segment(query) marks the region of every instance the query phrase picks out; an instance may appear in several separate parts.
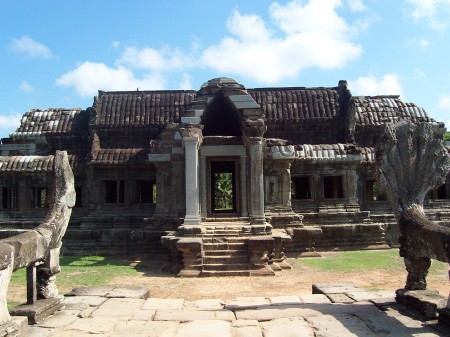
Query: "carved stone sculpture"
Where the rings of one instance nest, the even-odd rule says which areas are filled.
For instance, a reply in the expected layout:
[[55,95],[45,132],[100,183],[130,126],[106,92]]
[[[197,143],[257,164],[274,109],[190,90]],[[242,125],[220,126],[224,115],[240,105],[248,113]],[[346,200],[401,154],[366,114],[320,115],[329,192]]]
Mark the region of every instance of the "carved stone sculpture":
[[[55,299],[58,294],[55,284],[55,274],[60,271],[59,262],[59,253],[62,238],[65,234],[75,200],[74,177],[65,151],[57,151],[54,160],[54,165],[52,185],[49,190],[49,210],[43,223],[33,230],[0,241],[0,326],[10,323],[10,316],[7,309],[6,296],[10,278],[13,271],[23,267],[27,267],[27,304],[32,306],[37,299]],[[52,307],[58,307],[53,302]]]
[[450,158],[442,143],[444,129],[439,124],[423,123],[414,124],[406,121],[386,126],[377,153],[377,180],[381,191],[387,194],[401,231],[400,244],[400,254],[404,259],[408,274],[404,290],[426,290],[426,277],[432,258],[445,262],[449,262],[450,229],[427,219],[423,207],[424,199],[429,190],[434,189],[443,184],[450,169]]

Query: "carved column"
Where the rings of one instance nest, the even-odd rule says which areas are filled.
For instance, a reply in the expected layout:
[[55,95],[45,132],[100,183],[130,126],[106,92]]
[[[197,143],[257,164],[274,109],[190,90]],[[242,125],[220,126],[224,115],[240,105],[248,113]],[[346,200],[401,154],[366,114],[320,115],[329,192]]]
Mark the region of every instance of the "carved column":
[[200,159],[200,177],[204,177],[199,181],[200,188],[201,202],[201,216],[202,218],[206,218],[208,214],[207,213],[208,208],[207,199],[208,192],[207,194],[206,174],[207,176],[206,169],[206,158],[203,154]]
[[245,156],[241,156],[240,159],[240,163],[241,167],[240,170],[241,192],[241,213],[244,218],[248,217],[247,188],[246,180],[247,174],[247,157]]
[[260,225],[265,224],[264,201],[263,171],[263,155],[262,151],[263,147],[263,138],[252,137],[248,139],[250,163],[250,193],[251,199],[250,204],[252,217],[251,224],[254,225]]
[[358,205],[357,191],[357,187],[358,177],[356,172],[356,168],[352,168],[347,171],[347,194],[348,202],[353,205]]
[[201,234],[202,231],[200,213],[199,186],[199,177],[198,173],[199,163],[199,156],[198,152],[202,139],[202,126],[189,124],[184,127],[180,128],[180,134],[182,135],[185,152],[185,179],[186,213],[183,225],[179,229],[186,234]]
[[271,230],[270,225],[265,221],[264,204],[264,191],[263,168],[263,147],[264,143],[263,135],[266,130],[265,122],[261,119],[249,120],[244,121],[243,132],[248,149],[249,159],[250,192],[250,207],[252,231],[255,234],[266,234],[266,230]]
[[299,227],[303,226],[302,221],[303,216],[297,214],[292,210],[291,197],[291,177],[290,168],[293,161],[296,157],[294,146],[278,145],[272,145],[267,153],[266,164],[266,178],[272,178],[267,187],[268,189],[266,195],[266,202],[269,200],[272,204],[271,214],[267,214],[271,217],[271,223],[274,228],[279,227],[283,228],[292,227]]
[[168,193],[170,190],[170,184],[168,179],[171,175],[171,163],[165,162],[157,162],[155,164],[157,172],[156,177],[156,203],[155,216],[163,216],[167,215],[168,211]]

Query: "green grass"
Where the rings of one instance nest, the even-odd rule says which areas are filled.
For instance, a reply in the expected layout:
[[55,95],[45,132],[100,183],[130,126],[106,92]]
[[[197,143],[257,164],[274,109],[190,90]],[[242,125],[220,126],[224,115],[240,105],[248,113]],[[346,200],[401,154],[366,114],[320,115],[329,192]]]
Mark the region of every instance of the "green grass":
[[[65,256],[60,258],[60,263],[62,271],[57,276],[57,287],[76,286],[96,286],[108,284],[111,279],[118,276],[133,276],[138,274],[135,268],[129,265],[129,262],[108,257],[96,256]],[[23,268],[13,273],[10,285],[16,285],[25,284],[26,280],[26,269]]]
[[[345,273],[380,269],[394,272],[405,268],[402,257],[399,256],[398,249],[389,249],[391,250],[368,251],[356,251],[340,252],[329,256],[325,258],[321,258],[301,259],[300,262],[308,266],[321,270],[333,272],[341,272]],[[430,273],[445,271],[448,267],[447,263],[437,261],[433,261],[432,265],[430,269]]]

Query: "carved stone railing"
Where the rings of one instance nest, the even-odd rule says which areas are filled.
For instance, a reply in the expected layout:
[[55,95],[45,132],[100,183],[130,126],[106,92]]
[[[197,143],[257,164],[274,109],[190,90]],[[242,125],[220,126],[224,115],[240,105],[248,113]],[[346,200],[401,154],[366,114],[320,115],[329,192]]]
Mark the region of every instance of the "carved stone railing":
[[58,292],[55,284],[56,274],[60,272],[59,259],[62,238],[65,234],[75,201],[74,177],[65,151],[57,151],[54,160],[52,185],[49,190],[49,210],[43,223],[36,228],[16,236],[0,240],[0,330],[10,331],[10,335],[17,336],[13,332],[21,327],[14,326],[7,308],[7,292],[12,272],[21,268],[27,268],[27,304],[14,309],[12,314],[26,315],[29,323],[34,323],[62,307],[62,298],[58,298]]
[[432,259],[446,262],[450,262],[450,228],[438,224],[426,218],[423,208],[424,198],[429,191],[438,187],[444,183],[450,169],[450,157],[443,145],[443,134],[445,130],[440,124],[422,123],[414,124],[410,122],[403,122],[386,126],[377,151],[377,179],[381,191],[387,194],[400,228],[400,254],[404,259],[405,265],[408,273],[405,288],[396,292],[398,296],[404,296],[406,291],[426,290],[426,278]]

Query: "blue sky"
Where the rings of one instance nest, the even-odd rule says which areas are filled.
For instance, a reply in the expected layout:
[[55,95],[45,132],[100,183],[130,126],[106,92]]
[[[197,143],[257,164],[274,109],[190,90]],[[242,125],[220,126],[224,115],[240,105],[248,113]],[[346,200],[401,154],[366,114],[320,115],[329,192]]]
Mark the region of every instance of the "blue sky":
[[119,0],[35,1],[0,1],[0,137],[6,137],[20,124],[20,115],[32,108],[88,108],[99,90],[199,89],[201,84],[212,78],[225,76],[234,78],[248,88],[278,86],[333,87],[342,79],[348,80],[353,95],[399,94],[404,101],[413,102],[423,107],[434,118],[450,127],[450,0],[300,0],[286,1],[252,0],[171,0],[165,1]]

